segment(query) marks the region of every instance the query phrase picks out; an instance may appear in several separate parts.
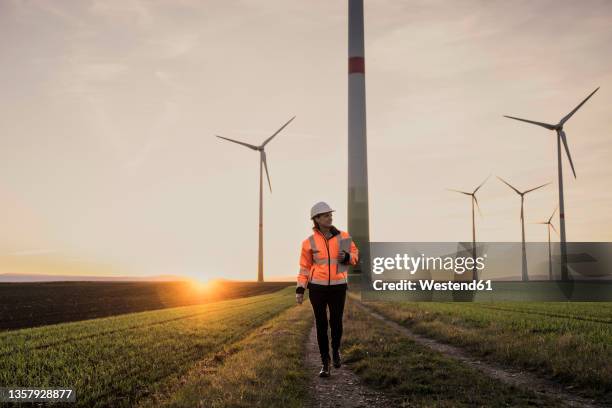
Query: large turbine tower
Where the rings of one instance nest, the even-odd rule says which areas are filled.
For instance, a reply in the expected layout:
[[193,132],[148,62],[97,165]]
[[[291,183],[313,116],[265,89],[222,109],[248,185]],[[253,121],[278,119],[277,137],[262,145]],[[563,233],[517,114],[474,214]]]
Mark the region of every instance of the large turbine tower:
[[265,146],[295,118],[294,116],[273,134],[266,139],[261,145],[257,146],[225,137],[216,135],[219,138],[239,144],[254,150],[259,151],[260,155],[259,199],[259,237],[258,260],[258,282],[264,282],[263,273],[263,171],[264,167],[269,185],[270,193],[272,190],[268,170],[265,150]]
[[561,143],[563,143],[565,151],[571,167],[574,177],[577,178],[567,142],[566,135],[563,129],[565,122],[571,118],[574,113],[600,88],[598,87],[577,106],[556,124],[550,124],[504,115],[505,117],[540,126],[556,132],[557,136],[557,149],[558,171],[559,205],[560,244],[561,250],[561,279],[565,281],[569,280],[567,264],[567,247],[566,242],[565,219],[563,188]]
[[368,273],[370,264],[369,255],[369,215],[368,192],[367,153],[366,117],[365,88],[364,37],[364,21],[363,0],[348,0],[348,21],[349,25],[348,40],[348,210],[348,230],[360,251],[360,262],[354,269],[355,273]]

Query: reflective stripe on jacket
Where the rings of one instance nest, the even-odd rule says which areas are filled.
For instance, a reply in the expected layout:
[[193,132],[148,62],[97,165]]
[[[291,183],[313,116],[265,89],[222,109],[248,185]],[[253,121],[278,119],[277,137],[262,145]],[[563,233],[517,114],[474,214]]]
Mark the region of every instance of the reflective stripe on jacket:
[[[303,292],[299,288],[306,288],[309,282],[321,285],[335,285],[348,283],[348,269],[349,265],[356,265],[358,262],[359,251],[348,232],[341,231],[333,226],[329,229],[333,236],[328,239],[315,226],[313,229],[314,233],[302,242],[300,261],[300,268],[297,277],[297,283],[296,292]],[[350,251],[344,260],[338,260],[341,247],[348,249],[350,247]],[[350,246],[345,242],[350,240]]]

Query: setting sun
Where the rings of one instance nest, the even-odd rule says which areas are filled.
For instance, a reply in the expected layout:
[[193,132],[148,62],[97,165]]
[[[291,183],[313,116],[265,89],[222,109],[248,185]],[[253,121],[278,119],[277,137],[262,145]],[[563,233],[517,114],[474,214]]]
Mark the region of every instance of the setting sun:
[[190,280],[192,288],[201,294],[211,294],[215,292],[215,291],[219,289],[221,283],[219,278],[203,278],[201,279],[194,279]]

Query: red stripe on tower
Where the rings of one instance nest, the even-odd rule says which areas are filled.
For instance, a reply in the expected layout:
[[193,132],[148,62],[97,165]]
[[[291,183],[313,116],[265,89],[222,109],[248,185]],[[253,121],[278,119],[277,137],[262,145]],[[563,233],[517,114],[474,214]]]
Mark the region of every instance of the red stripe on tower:
[[365,65],[364,58],[362,57],[350,57],[348,61],[348,64],[349,74],[356,73],[365,73]]

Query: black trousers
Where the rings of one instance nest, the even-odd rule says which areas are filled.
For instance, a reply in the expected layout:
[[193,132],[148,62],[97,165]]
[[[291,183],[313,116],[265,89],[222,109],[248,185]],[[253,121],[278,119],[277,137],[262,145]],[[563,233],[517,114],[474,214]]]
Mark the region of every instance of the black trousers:
[[316,321],[317,337],[318,345],[322,360],[329,356],[328,324],[327,307],[329,307],[329,325],[331,328],[331,342],[333,351],[339,349],[343,330],[342,321],[346,295],[346,290],[309,290],[309,298],[312,305]]

